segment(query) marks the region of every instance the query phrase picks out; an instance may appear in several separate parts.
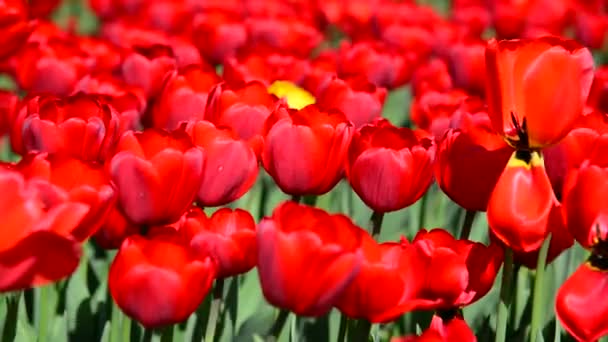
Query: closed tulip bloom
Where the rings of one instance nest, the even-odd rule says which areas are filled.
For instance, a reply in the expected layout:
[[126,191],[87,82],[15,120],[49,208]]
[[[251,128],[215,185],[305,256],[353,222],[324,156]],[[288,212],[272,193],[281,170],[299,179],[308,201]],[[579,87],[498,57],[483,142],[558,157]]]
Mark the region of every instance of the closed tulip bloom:
[[539,248],[550,231],[550,227],[561,220],[561,212],[554,194],[548,177],[545,171],[542,158],[538,152],[528,152],[516,151],[512,156],[503,172],[499,178],[489,199],[487,213],[489,226],[494,234],[507,246],[517,251],[528,252]]
[[608,325],[605,318],[608,313],[608,299],[605,294],[608,289],[608,269],[606,268],[605,243],[601,255],[593,255],[584,263],[562,284],[557,293],[555,303],[555,312],[563,328],[578,341],[597,341],[608,333]]
[[353,224],[349,218],[343,215],[331,215],[322,210],[301,205],[289,201],[281,204],[274,210],[272,217],[264,218],[258,226],[257,240],[258,244],[258,272],[263,293],[269,304],[286,309],[303,316],[322,316],[330,310],[344,290],[359,272],[362,260],[361,244],[365,232]]
[[203,206],[220,206],[235,201],[246,193],[254,185],[259,170],[257,157],[254,150],[246,141],[240,140],[232,130],[225,128],[219,128],[207,121],[198,121],[189,125],[187,129],[195,145],[201,147],[205,152],[206,158],[201,185],[197,195],[197,202]]
[[357,128],[371,122],[376,118],[381,117],[383,107],[387,92],[385,88],[377,87],[362,77],[357,77],[344,80],[333,78],[320,94],[318,103],[321,108],[330,109],[334,108],[342,111],[353,124]]
[[[566,183],[563,202],[565,215],[568,228],[576,240],[584,247],[590,249],[600,241],[605,240],[608,236],[608,160],[598,160],[598,158],[594,158],[584,162],[578,170],[573,170],[569,175]],[[604,156],[607,149],[603,149]]]
[[159,44],[150,46],[137,46],[124,58],[121,69],[123,78],[127,84],[141,87],[144,91],[147,98],[152,98],[157,96],[162,88],[165,77],[172,71],[176,69],[176,61],[173,50],[169,46]]
[[512,145],[524,148],[541,148],[555,144],[565,137],[582,114],[593,79],[593,58],[588,50],[574,41],[555,37],[542,37],[544,38],[506,41],[489,40],[486,51],[486,92],[491,120],[495,131],[502,135]]
[[431,184],[433,177],[432,169],[435,147],[431,139],[424,137],[418,137],[415,132],[407,128],[399,128],[392,125],[386,119],[377,119],[372,123],[364,126],[355,133],[349,148],[346,166],[348,180],[354,190],[368,207],[378,212],[389,212],[404,208],[414,203],[421,198]]
[[118,143],[116,153],[109,163],[109,170],[111,177],[118,191],[120,204],[125,214],[131,222],[138,224],[155,225],[169,224],[177,221],[190,205],[200,187],[204,163],[204,152],[199,148],[194,146],[189,136],[182,129],[171,133],[154,129],[150,129],[142,132],[128,132],[123,135]]
[[156,232],[153,228],[149,238],[136,235],[127,238],[121,246],[110,267],[108,284],[111,295],[117,305],[130,317],[139,322],[147,328],[155,328],[185,321],[199,306],[210,289],[216,273],[216,266],[211,257],[202,258],[196,257],[190,252],[185,239],[176,232],[169,230]]
[[174,71],[168,76],[164,83],[157,101],[154,105],[149,120],[153,127],[162,128],[169,130],[177,129],[181,122],[195,121],[203,119],[208,95],[214,85],[220,82],[220,79],[214,70],[207,69],[199,66],[192,65],[179,71],[181,72]]
[[491,194],[513,151],[492,129],[490,121],[486,113],[481,112],[471,115],[463,112],[459,128],[450,130],[444,135],[438,144],[436,164],[434,164],[435,178],[442,191],[456,203],[467,210],[476,211],[485,211]]
[[331,190],[343,176],[343,167],[353,130],[353,126],[343,113],[336,111],[323,111],[313,104],[300,110],[281,108],[271,114],[265,124],[265,139],[262,160],[265,169],[283,192],[292,195],[321,195]]
[[0,292],[24,289],[57,281],[71,274],[78,266],[81,254],[80,243],[71,235],[89,211],[88,205],[70,200],[67,193],[39,179],[26,180],[23,175],[15,171],[0,167],[0,187],[4,193],[0,198],[0,214],[3,218],[0,224]]
[[215,212],[208,218],[200,208],[194,207],[185,214],[179,228],[186,234],[190,242],[190,247],[196,255],[211,256],[217,263],[218,271],[217,278],[224,278],[247,272],[257,264],[257,246],[256,223],[249,212],[239,209],[222,208]]

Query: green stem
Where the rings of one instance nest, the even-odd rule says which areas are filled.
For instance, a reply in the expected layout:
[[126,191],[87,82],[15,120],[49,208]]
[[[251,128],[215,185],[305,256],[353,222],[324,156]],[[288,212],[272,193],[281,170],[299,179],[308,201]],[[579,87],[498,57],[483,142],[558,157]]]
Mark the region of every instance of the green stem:
[[505,257],[502,276],[500,292],[500,300],[498,305],[496,333],[496,342],[502,342],[506,341],[506,332],[507,324],[511,302],[513,270],[513,253],[511,249],[507,248],[505,251]]
[[260,182],[260,195],[259,204],[258,219],[262,219],[266,214],[266,207],[268,199],[269,191],[269,185],[267,180],[264,174],[262,174],[264,173],[260,174],[261,177]]
[[144,334],[142,338],[142,342],[151,342],[152,340],[153,334],[153,330],[151,329],[146,328],[145,330],[144,328]]
[[123,314],[122,315],[122,321],[121,328],[122,332],[121,337],[121,341],[130,341],[131,339],[131,323],[132,323],[131,319],[127,316]]
[[289,316],[289,311],[282,309],[280,309],[279,314],[272,327],[271,328],[269,333],[266,339],[267,342],[272,342],[277,341],[284,326]]
[[344,342],[346,335],[347,326],[348,322],[348,317],[343,314],[342,313],[340,319],[339,328],[337,342]]
[[47,335],[49,323],[49,311],[51,310],[49,300],[49,295],[53,285],[47,285],[41,287],[37,289],[38,297],[38,302],[37,309],[39,314],[38,325],[38,341],[47,341],[48,337]]
[[161,338],[160,337],[160,342],[171,342],[173,341],[174,333],[174,324],[172,324],[162,329]]
[[18,318],[19,306],[21,295],[20,291],[14,294],[8,294],[6,297],[6,304],[7,310],[3,327],[2,334],[2,342],[10,342],[14,341],[16,334],[16,329]]
[[211,304],[206,328],[205,339],[206,342],[210,342],[214,341],[216,328],[219,320],[218,320],[222,303],[223,292],[224,284],[224,278],[217,278],[213,293],[213,298]]
[[376,239],[378,239],[381,231],[381,228],[384,216],[384,213],[374,211],[370,219],[370,224],[372,232],[372,236]]
[[368,342],[371,330],[372,325],[369,321],[362,319],[357,320],[353,320],[349,327],[348,342]]
[[421,229],[425,228],[426,221],[425,223],[426,206],[428,201],[428,190],[427,193],[422,197],[420,201],[421,201],[419,214],[418,223],[419,229]]
[[536,342],[538,335],[542,333],[542,326],[544,315],[544,299],[545,295],[544,290],[545,289],[544,282],[544,276],[547,257],[551,238],[550,234],[545,240],[542,245],[538,255],[536,272],[533,293],[532,319],[531,320],[531,342]]
[[460,234],[460,239],[463,240],[468,239],[477,211],[466,210],[465,216]]
[[112,303],[111,306],[110,332],[110,336],[109,338],[110,342],[116,342],[120,341],[120,334],[121,316],[120,310],[116,305]]

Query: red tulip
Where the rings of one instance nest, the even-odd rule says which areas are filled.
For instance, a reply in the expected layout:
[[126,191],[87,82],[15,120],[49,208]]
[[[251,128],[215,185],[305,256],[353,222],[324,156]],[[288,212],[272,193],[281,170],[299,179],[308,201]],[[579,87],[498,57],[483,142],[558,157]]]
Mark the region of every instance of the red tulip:
[[142,116],[147,107],[147,100],[142,89],[135,86],[130,86],[120,79],[109,74],[100,74],[88,75],[84,77],[76,84],[74,92],[77,94],[81,92],[87,94],[93,95],[108,104],[116,110],[118,117],[118,136],[129,130],[136,130],[140,129]]
[[259,81],[267,86],[277,80],[289,81],[298,84],[302,83],[310,68],[308,60],[288,54],[283,54],[275,52],[251,51],[251,52],[227,59],[224,65],[223,76],[224,80],[231,84],[246,83],[254,81]]
[[588,105],[604,113],[608,113],[608,66],[600,66],[596,71],[594,77],[587,102]]
[[180,130],[169,133],[162,131],[152,129],[142,132],[128,132],[123,135],[118,143],[116,153],[109,163],[109,171],[112,179],[118,191],[120,204],[126,216],[132,223],[151,225],[169,224],[177,221],[190,205],[199,189],[204,165],[204,154],[202,150],[194,146],[190,138],[184,131]]
[[309,56],[315,47],[319,45],[323,40],[323,36],[315,27],[303,20],[299,20],[295,18],[286,18],[266,16],[250,17],[246,19],[245,24],[249,33],[249,44],[254,45],[256,49],[260,49],[291,54],[305,58]]
[[[563,202],[565,215],[568,228],[570,232],[581,245],[586,248],[592,248],[600,241],[605,240],[608,235],[608,161],[592,160],[584,161],[579,169],[571,173],[564,189],[564,197]],[[605,147],[602,152],[605,156]]]
[[545,37],[537,39],[504,41],[489,40],[486,52],[487,85],[486,94],[488,100],[489,112],[495,131],[504,136],[510,144],[523,148],[541,148],[555,144],[565,137],[582,114],[584,105],[587,99],[593,78],[593,61],[590,51],[573,41],[554,37]]
[[412,77],[412,95],[416,98],[420,98],[426,91],[435,91],[439,93],[445,93],[453,87],[453,80],[448,70],[448,66],[442,59],[434,58],[418,66],[414,71]]
[[392,125],[385,119],[378,119],[372,123],[362,127],[354,135],[348,151],[348,156],[346,166],[346,175],[353,189],[367,206],[378,212],[388,212],[402,209],[414,203],[424,195],[433,180],[432,166],[435,150],[435,146],[432,140],[425,137],[419,138],[414,131],[407,128],[398,128]]
[[236,87],[231,87],[225,84],[219,84],[210,93],[205,115],[205,119],[213,123],[217,126],[223,126],[232,128],[240,139],[249,141],[258,154],[261,148],[264,123],[277,106],[277,98],[267,92],[266,88],[262,83],[256,82],[251,82],[242,86]]
[[538,152],[529,152],[515,151],[500,177],[489,199],[487,213],[489,226],[494,234],[505,244],[514,250],[528,252],[539,248],[550,231],[550,227],[560,220],[561,213],[549,180],[544,168],[543,161]]
[[57,281],[71,274],[78,266],[81,253],[80,245],[71,234],[88,212],[88,204],[70,201],[66,193],[58,188],[49,186],[42,180],[26,180],[20,173],[0,167],[0,187],[4,193],[0,200],[0,214],[3,218],[0,224],[0,292],[24,289]]
[[81,94],[61,98],[50,96],[40,96],[34,97],[27,101],[18,113],[13,124],[12,144],[15,151],[22,154],[26,151],[33,151],[46,152],[50,154],[65,154],[89,161],[104,161],[117,140],[118,118],[113,109],[96,96]]
[[78,241],[83,242],[98,230],[116,200],[116,193],[105,171],[101,165],[82,161],[72,157],[58,156],[48,156],[44,154],[30,154],[25,156],[15,167],[29,179],[41,179],[48,182],[49,186],[58,187],[65,191],[71,201],[83,203],[89,205],[89,211],[79,224],[70,234]]
[[73,92],[74,87],[77,81],[92,69],[93,59],[72,40],[52,37],[46,42],[29,41],[14,57],[14,72],[16,81],[21,88],[32,93],[47,93],[57,95],[67,95]]
[[196,255],[210,256],[217,261],[217,278],[224,278],[247,272],[257,265],[257,251],[256,224],[252,216],[246,211],[239,209],[234,210],[227,208],[223,208],[215,212],[208,218],[200,208],[192,208],[184,217],[179,229],[185,232],[190,242],[190,247]]
[[566,331],[579,341],[596,341],[601,337],[608,334],[608,325],[605,318],[608,313],[608,298],[604,295],[608,289],[608,274],[605,265],[605,256],[591,256],[590,260],[581,265],[560,287],[556,296],[555,309],[557,317]]
[[59,0],[29,0],[28,3],[30,11],[31,16],[37,18],[44,18],[50,16],[53,11],[57,8],[61,1]]
[[601,49],[604,45],[608,28],[608,21],[605,15],[582,10],[575,13],[575,34],[578,40],[582,42],[586,46],[593,49]]
[[202,67],[193,65],[179,71],[175,71],[170,74],[164,84],[160,94],[153,108],[149,119],[152,127],[163,128],[169,130],[176,129],[183,122],[200,120],[204,118],[208,94],[212,90],[213,86],[220,82],[220,78],[213,70],[205,69]]
[[442,229],[434,229],[428,232],[423,229],[415,237],[407,251],[410,262],[408,269],[411,281],[409,285],[410,289],[409,302],[409,310],[423,309],[448,310],[471,304],[485,295],[491,288],[503,260],[503,249],[498,245],[493,243],[488,246],[479,243],[466,240],[457,240],[446,231]]
[[242,196],[254,185],[259,171],[257,158],[254,149],[244,141],[240,140],[231,130],[219,128],[207,121],[199,121],[189,125],[187,129],[195,145],[201,147],[205,151],[206,161],[203,170],[203,177],[197,196],[197,203],[202,206],[217,206],[226,204],[236,200]]
[[173,51],[169,46],[163,45],[154,45],[150,46],[138,46],[129,54],[124,59],[122,65],[122,76],[127,84],[137,86],[143,89],[148,98],[156,97],[159,93],[162,87],[165,77],[172,71],[176,69],[177,63]]
[[210,11],[196,15],[193,20],[193,41],[198,48],[205,59],[212,63],[221,63],[225,62],[227,58],[234,56],[238,50],[246,44],[248,36],[245,24],[240,18],[226,11]]
[[490,121],[486,113],[481,112],[473,115],[463,113],[459,128],[447,132],[440,141],[437,151],[437,157],[434,167],[436,180],[441,189],[456,203],[467,210],[474,211],[485,211],[491,194],[513,151],[492,129]]
[[310,316],[320,316],[326,314],[336,302],[343,291],[360,271],[362,257],[361,244],[365,232],[353,224],[351,220],[342,214],[330,215],[322,210],[301,205],[288,201],[278,206],[274,211],[272,217],[265,218],[259,223],[257,236],[258,250],[258,272],[263,293],[268,302],[275,306],[290,310],[299,315]]
[[353,124],[356,129],[381,116],[383,107],[387,92],[385,88],[376,87],[374,84],[368,82],[365,78],[358,77],[345,80],[335,78],[330,81],[318,97],[318,102],[319,107],[327,109],[337,109],[343,112],[346,116]]
[[392,338],[390,342],[451,342],[455,341],[462,342],[476,342],[477,339],[473,332],[464,319],[463,319],[462,314],[457,313],[454,317],[444,318],[437,315],[433,316],[430,327],[419,336],[409,336],[397,338]]
[[406,62],[404,57],[398,53],[392,52],[382,45],[363,42],[352,44],[345,43],[339,48],[340,55],[338,65],[338,75],[343,78],[351,76],[362,75],[366,77],[369,81],[377,86],[391,89],[404,84],[410,79],[413,68]]
[[389,322],[400,316],[409,309],[408,305],[403,305],[411,295],[410,286],[412,274],[408,270],[411,260],[406,252],[407,243],[386,243],[378,244],[366,233],[362,242],[363,259],[359,273],[341,295],[336,306],[342,313],[352,318],[361,318],[373,322]]
[[450,72],[453,78],[455,86],[468,91],[473,94],[483,95],[485,88],[485,42],[481,41],[463,41],[452,44],[448,49],[448,59],[450,68]]
[[323,112],[315,105],[310,105],[300,110],[281,108],[271,114],[265,124],[265,141],[262,156],[263,166],[284,193],[295,195],[319,195],[329,192],[339,181],[343,175],[343,167],[353,130],[352,124],[348,120],[341,112],[333,111]]
[[35,28],[37,23],[33,20],[28,20],[28,10],[26,2],[23,0],[4,0],[0,5],[0,32],[3,39],[3,43],[0,47],[0,58],[5,58],[15,54],[27,41],[29,36]]
[[124,241],[110,267],[108,284],[112,297],[118,306],[129,316],[148,328],[164,326],[185,321],[199,306],[210,289],[216,273],[216,267],[211,257],[194,256],[189,250],[185,240],[178,232],[168,230],[167,232],[158,232],[147,238],[136,235],[129,237]]

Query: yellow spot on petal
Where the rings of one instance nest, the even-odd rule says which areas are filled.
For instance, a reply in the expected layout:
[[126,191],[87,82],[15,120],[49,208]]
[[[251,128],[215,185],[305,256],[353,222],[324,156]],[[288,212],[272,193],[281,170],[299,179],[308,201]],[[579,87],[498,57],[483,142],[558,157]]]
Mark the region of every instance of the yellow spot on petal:
[[289,81],[283,81],[279,80],[274,82],[268,87],[267,91],[271,94],[273,94],[278,97],[286,100],[287,104],[290,108],[299,110],[311,104],[315,104],[315,97],[311,93]]

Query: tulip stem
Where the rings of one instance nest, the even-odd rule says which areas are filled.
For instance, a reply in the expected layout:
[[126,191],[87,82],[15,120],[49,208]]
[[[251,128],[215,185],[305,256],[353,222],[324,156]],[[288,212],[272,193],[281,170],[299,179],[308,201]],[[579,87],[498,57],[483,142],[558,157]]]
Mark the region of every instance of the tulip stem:
[[6,314],[2,332],[2,342],[10,342],[15,340],[16,333],[16,329],[18,318],[19,306],[21,295],[21,291],[14,294],[8,294],[5,299],[6,301]]
[[266,339],[267,342],[272,342],[277,341],[284,326],[289,316],[289,311],[282,309],[280,309],[279,314],[272,327],[271,328],[269,333]]
[[35,294],[37,294],[37,303],[36,308],[38,312],[37,328],[38,330],[38,341],[46,341],[49,323],[49,315],[51,310],[54,310],[48,306],[51,304],[49,300],[50,291],[52,291],[52,284],[50,284],[37,288]]
[[348,318],[346,315],[342,314],[341,315],[340,319],[339,328],[337,342],[344,342],[346,335],[347,328],[348,322]]
[[206,342],[210,342],[214,341],[217,324],[220,311],[222,304],[223,291],[224,285],[224,279],[219,277],[216,281],[215,286],[213,292],[213,298],[211,304],[206,328],[205,339]]
[[421,229],[425,227],[426,221],[425,223],[426,206],[428,199],[428,191],[424,194],[421,199],[419,215],[418,222],[418,228]]
[[460,239],[463,240],[468,239],[477,211],[473,210],[466,210],[465,216],[460,234]]
[[500,291],[500,300],[498,305],[497,316],[496,337],[495,342],[504,342],[506,339],[506,332],[507,324],[511,302],[513,271],[513,251],[506,247]]
[[371,216],[370,220],[370,224],[372,232],[372,237],[373,235],[374,239],[378,239],[381,231],[381,228],[384,216],[384,213],[380,212],[374,211]]
[[538,255],[536,272],[533,293],[533,300],[531,324],[531,342],[536,342],[537,340],[538,334],[542,333],[542,323],[544,316],[544,285],[544,278],[545,268],[551,237],[550,233],[549,235],[545,240],[542,245]]
[[353,342],[369,342],[369,337],[371,330],[372,324],[368,320],[362,319],[357,320],[351,320],[351,324],[349,325],[348,332],[349,332],[348,337],[348,341]]
[[160,342],[171,342],[173,341],[174,333],[174,324],[170,324],[172,325],[167,326],[162,329],[161,335]]

